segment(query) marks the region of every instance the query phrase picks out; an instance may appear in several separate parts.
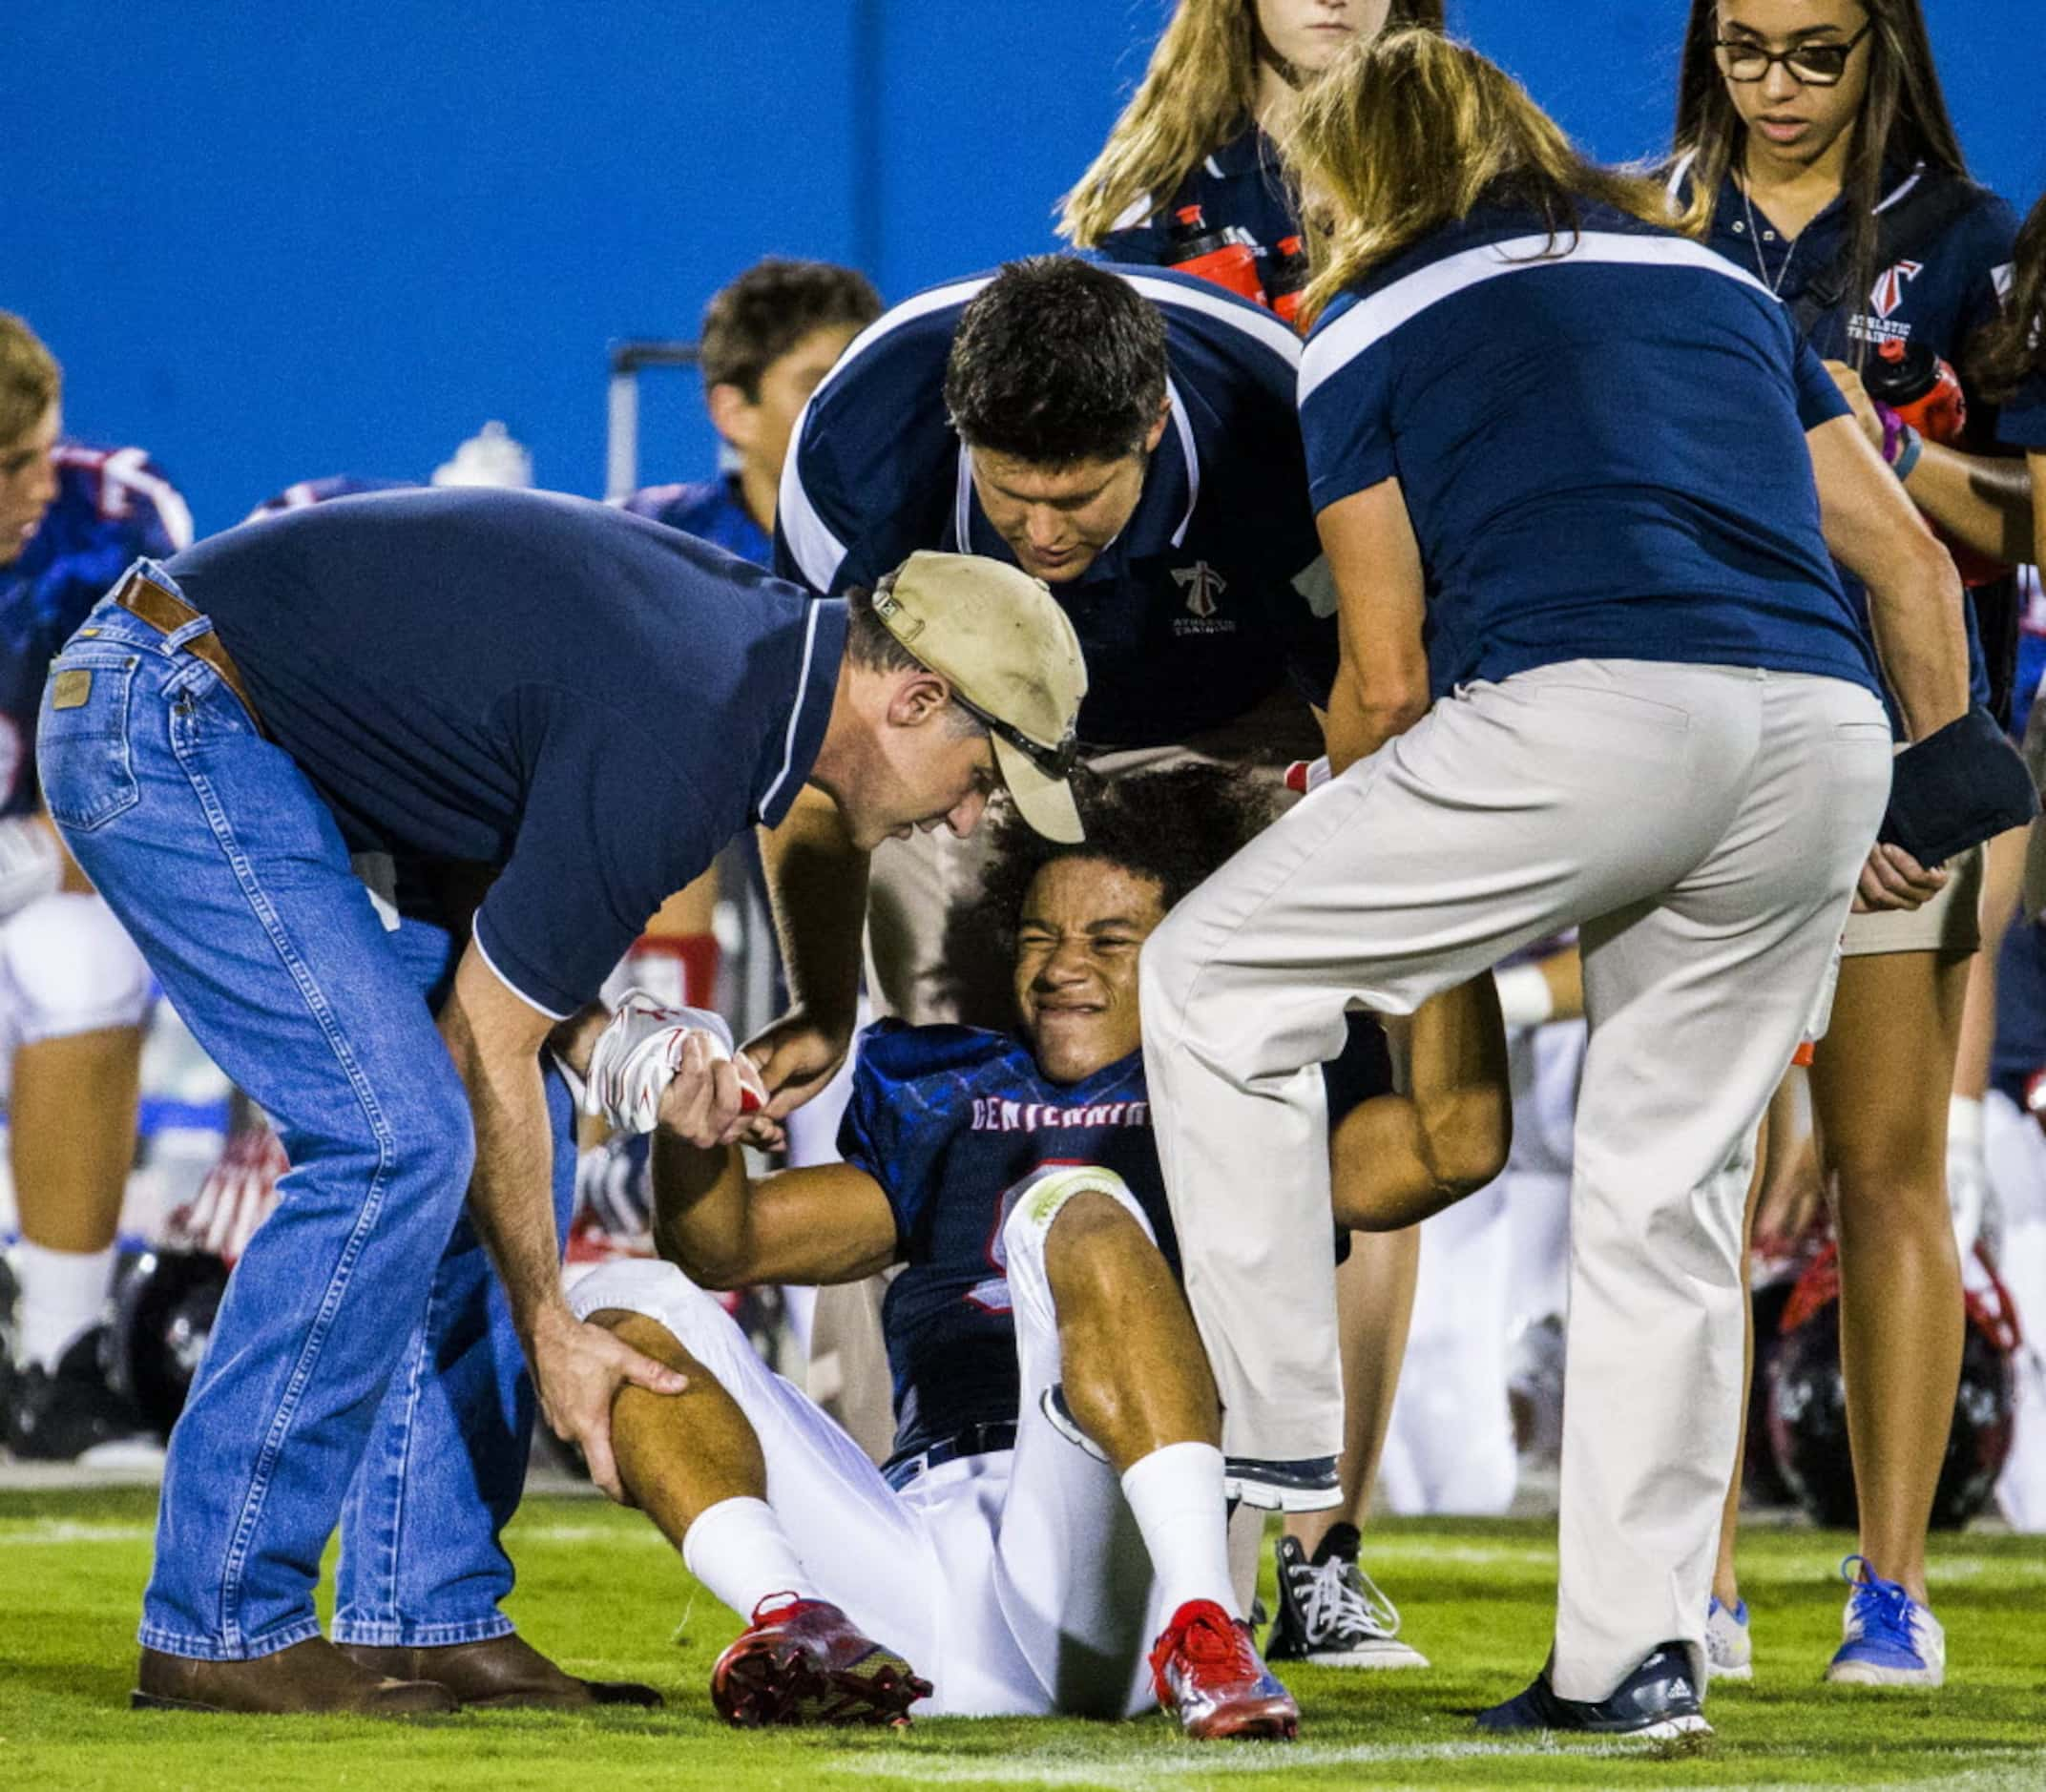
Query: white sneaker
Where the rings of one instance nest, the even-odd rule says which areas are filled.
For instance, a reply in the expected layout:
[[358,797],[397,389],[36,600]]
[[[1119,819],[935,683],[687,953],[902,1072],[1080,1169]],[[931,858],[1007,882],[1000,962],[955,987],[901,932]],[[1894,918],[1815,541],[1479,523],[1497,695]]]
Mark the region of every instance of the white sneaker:
[[[1844,1640],[1824,1676],[1831,1683],[1889,1686],[1939,1687],[1943,1685],[1946,1650],[1943,1627],[1926,1606],[1913,1599],[1900,1584],[1879,1578],[1866,1557],[1848,1556],[1841,1567],[1851,1587],[1843,1620]],[[1848,1571],[1859,1563],[1859,1579]]]
[[1715,1596],[1709,1601],[1704,1638],[1704,1655],[1708,1678],[1745,1681],[1753,1678],[1752,1642],[1749,1625],[1749,1610],[1742,1598],[1729,1610]]

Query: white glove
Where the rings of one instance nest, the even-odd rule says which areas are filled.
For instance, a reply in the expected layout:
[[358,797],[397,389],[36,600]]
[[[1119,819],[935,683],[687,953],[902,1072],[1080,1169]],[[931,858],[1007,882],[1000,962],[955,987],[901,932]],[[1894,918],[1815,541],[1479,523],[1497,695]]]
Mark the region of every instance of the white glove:
[[765,1105],[765,1091],[751,1061],[736,1053],[730,1030],[721,1016],[708,1010],[662,1006],[643,990],[628,990],[593,1051],[581,1102],[584,1113],[604,1117],[616,1129],[642,1135],[655,1131],[662,1096],[679,1070],[684,1046],[692,1033],[705,1036],[714,1059],[736,1060],[742,1089],[742,1112],[753,1112]]
[[0,920],[9,917],[31,902],[60,889],[63,876],[63,856],[54,835],[36,816],[26,815],[0,820]]

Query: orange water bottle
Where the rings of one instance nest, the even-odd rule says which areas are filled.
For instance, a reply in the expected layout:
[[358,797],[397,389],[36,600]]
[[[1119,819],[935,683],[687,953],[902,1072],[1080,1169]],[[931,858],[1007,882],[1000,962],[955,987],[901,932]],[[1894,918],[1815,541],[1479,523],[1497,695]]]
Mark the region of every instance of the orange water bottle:
[[1201,207],[1197,204],[1178,209],[1170,228],[1167,264],[1175,270],[1205,279],[1258,303],[1266,303],[1253,249],[1225,231],[1208,229]]
[[1312,275],[1302,237],[1294,235],[1282,239],[1277,245],[1269,281],[1271,308],[1283,319],[1297,327],[1301,297]]

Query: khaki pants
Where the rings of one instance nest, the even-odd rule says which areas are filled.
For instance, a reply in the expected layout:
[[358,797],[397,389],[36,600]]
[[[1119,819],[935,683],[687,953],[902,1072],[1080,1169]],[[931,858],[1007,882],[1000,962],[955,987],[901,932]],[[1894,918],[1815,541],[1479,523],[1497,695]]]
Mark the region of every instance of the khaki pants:
[[1888,797],[1889,729],[1873,695],[1842,680],[1615,659],[1559,664],[1458,692],[1408,733],[1300,804],[1180,906],[1144,948],[1141,990],[1149,1095],[1191,1303],[1217,1376],[1230,1453],[1284,1460],[1335,1454],[1342,1435],[1322,1063],[1340,1046],[1348,1004],[1403,1014],[1533,940],[1580,924],[1589,1031],[1574,1170],[1555,1691],[1572,1699],[1601,1699],[1658,1643],[1681,1638],[1701,1652],[1719,1513],[1739,1427],[1743,1362],[1741,1223],[1758,1118],[1798,1046]]

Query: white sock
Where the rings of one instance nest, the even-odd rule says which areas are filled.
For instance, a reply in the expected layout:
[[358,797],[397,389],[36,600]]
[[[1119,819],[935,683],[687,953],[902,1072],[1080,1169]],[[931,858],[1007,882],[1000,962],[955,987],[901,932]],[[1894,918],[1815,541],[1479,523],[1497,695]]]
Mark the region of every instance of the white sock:
[[76,1253],[52,1249],[23,1239],[15,1250],[19,1282],[17,1358],[22,1365],[36,1364],[52,1370],[68,1347],[81,1335],[101,1321],[111,1283],[115,1253],[113,1245],[96,1252]]
[[681,1554],[690,1573],[722,1601],[750,1622],[758,1603],[773,1594],[787,1592],[808,1600],[819,1597],[777,1515],[766,1502],[747,1495],[720,1501],[700,1513],[686,1532]]
[[1229,1565],[1223,1455],[1218,1448],[1203,1443],[1190,1442],[1162,1447],[1138,1461],[1121,1476],[1121,1487],[1146,1544],[1163,1595],[1162,1606],[1168,1617],[1189,1601],[1211,1600],[1235,1618],[1242,1615],[1234,1592]]

